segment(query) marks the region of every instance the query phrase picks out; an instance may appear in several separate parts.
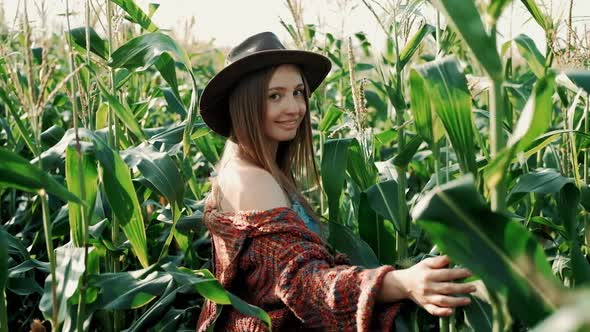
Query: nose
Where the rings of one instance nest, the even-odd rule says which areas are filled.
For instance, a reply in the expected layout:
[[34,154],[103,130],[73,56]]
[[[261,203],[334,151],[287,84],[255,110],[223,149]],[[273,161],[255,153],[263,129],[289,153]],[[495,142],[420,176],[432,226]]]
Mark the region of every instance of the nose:
[[298,97],[291,95],[291,96],[287,98],[285,107],[285,111],[288,113],[300,113],[304,111],[305,107],[305,103],[298,99]]

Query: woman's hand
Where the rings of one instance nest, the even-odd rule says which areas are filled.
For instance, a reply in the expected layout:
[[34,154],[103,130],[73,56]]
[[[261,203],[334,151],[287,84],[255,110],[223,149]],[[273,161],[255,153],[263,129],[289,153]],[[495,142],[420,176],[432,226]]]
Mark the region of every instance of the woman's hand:
[[460,268],[450,269],[445,267],[449,264],[449,260],[448,256],[438,256],[436,257],[428,258],[407,269],[393,271],[387,274],[384,281],[382,290],[379,296],[378,300],[384,302],[391,302],[403,299],[408,298],[421,306],[431,314],[437,316],[448,316],[452,314],[454,307],[466,305],[470,303],[469,297],[456,297],[451,295],[456,294],[465,294],[473,292],[477,289],[472,284],[455,283],[451,281],[472,276],[467,269]]

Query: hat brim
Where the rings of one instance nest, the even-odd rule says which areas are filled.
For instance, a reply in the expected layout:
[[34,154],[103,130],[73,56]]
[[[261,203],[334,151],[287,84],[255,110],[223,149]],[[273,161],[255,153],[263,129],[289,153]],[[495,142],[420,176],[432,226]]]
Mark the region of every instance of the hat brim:
[[331,63],[328,58],[320,54],[312,52],[297,50],[269,50],[267,51],[261,51],[238,60],[225,67],[210,80],[203,91],[200,101],[200,113],[204,121],[212,130],[225,137],[229,136],[231,127],[231,119],[229,113],[229,108],[228,97],[236,82],[246,74],[268,67],[284,64],[294,64],[300,67],[309,85],[310,93],[316,90],[325,78],[331,69]]

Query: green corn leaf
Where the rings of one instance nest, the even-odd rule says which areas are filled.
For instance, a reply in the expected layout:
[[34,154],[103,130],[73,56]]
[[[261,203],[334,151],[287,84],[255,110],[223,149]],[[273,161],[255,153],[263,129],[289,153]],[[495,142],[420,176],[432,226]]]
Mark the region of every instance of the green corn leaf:
[[547,169],[539,168],[532,172],[521,175],[518,179],[518,183],[512,188],[511,194],[525,194],[529,193],[550,194],[559,192],[566,184],[573,183],[573,179],[564,176],[554,169]]
[[[159,320],[174,301],[179,293],[186,293],[191,289],[190,285],[186,285],[178,287],[175,283],[169,283],[160,298],[149,307],[139,318],[134,320],[131,326],[122,332],[131,332],[144,331],[149,323]],[[161,321],[165,324],[163,328],[158,324],[154,327],[159,331],[177,331],[176,321],[181,317],[174,317],[171,322],[167,315]],[[173,309],[169,309],[168,313],[177,311]],[[171,329],[166,329],[169,325]]]
[[414,218],[441,250],[446,253],[456,262],[463,265],[482,279],[488,288],[507,296],[508,306],[526,325],[533,326],[548,316],[560,305],[563,289],[554,276],[543,249],[531,234],[519,223],[509,220],[506,216],[492,212],[476,189],[473,177],[468,175],[433,190],[416,204],[412,214]]
[[421,145],[423,141],[422,137],[416,136],[409,141],[399,153],[393,159],[393,165],[400,167],[406,167],[410,162],[418,150]]
[[[462,172],[477,174],[475,159],[475,149],[473,127],[473,121],[471,115],[471,98],[464,75],[460,70],[456,57],[446,57],[417,67],[415,72],[424,79],[427,93],[430,99],[432,107],[443,124],[453,148],[457,155]],[[425,135],[430,135],[427,128],[428,124],[428,110],[422,104],[418,109],[421,131],[425,131]],[[437,138],[436,130],[432,128],[433,141]],[[417,81],[414,75],[415,82]]]
[[170,86],[176,97],[180,100],[180,96],[178,87],[178,83],[176,73],[175,62],[173,58],[167,53],[162,53],[154,64],[162,76]]
[[525,106],[517,123],[513,132],[508,141],[508,146],[514,145],[518,144],[517,151],[518,153],[530,145],[533,141],[547,130],[550,126],[553,107],[552,98],[554,91],[554,75],[550,73],[547,77],[541,79],[535,85],[533,93]]
[[152,17],[160,6],[160,4],[158,3],[149,3],[148,12],[148,17]]
[[362,266],[368,268],[375,268],[380,266],[379,260],[369,245],[362,239],[346,226],[335,222],[329,221],[329,230],[330,234],[329,243],[334,249],[347,255],[353,265]]
[[0,305],[0,324],[4,324],[8,323],[6,305],[5,290],[7,285],[8,277],[8,261],[9,257],[8,252],[8,241],[6,232],[3,227],[0,227],[0,301],[4,301]]
[[0,148],[0,160],[3,160],[0,164],[0,187],[9,187],[33,193],[37,193],[41,188],[50,193],[65,201],[71,201],[82,204],[81,200],[77,196],[70,192],[61,184],[54,179],[51,175],[32,165],[25,159],[13,152]]
[[30,136],[30,130],[26,128],[21,120],[16,108],[12,101],[3,88],[0,88],[0,100],[2,100],[9,113],[11,114],[17,126],[18,131],[21,137],[24,139],[27,146],[31,152],[35,155],[40,155],[37,147],[32,136]]
[[[80,159],[75,148],[69,145],[66,150],[66,178],[68,189],[77,196],[82,198],[81,181],[82,180],[84,184],[84,200],[87,206],[85,219],[89,226],[98,189],[97,180],[98,178],[97,165],[92,155],[83,153]],[[84,225],[82,221],[82,208],[79,204],[71,203],[68,209],[71,238],[75,247],[82,247],[84,243],[83,233]],[[84,177],[80,179],[80,174]]]
[[520,34],[514,39],[514,43],[515,43],[520,53],[526,60],[529,66],[537,78],[541,78],[545,76],[546,68],[546,61],[544,56],[540,52],[531,38],[524,34]]
[[484,332],[493,332],[493,324],[494,320],[492,308],[490,304],[482,299],[478,297],[473,295],[469,295],[471,300],[471,304],[463,308],[465,315],[466,320],[469,325],[473,331]]
[[144,177],[171,203],[176,203],[181,205],[184,193],[184,187],[180,185],[183,181],[177,166],[169,155],[165,153],[156,151],[152,145],[143,143],[139,146],[122,151],[122,156],[127,165],[131,168],[137,167]]
[[148,267],[147,245],[146,234],[138,199],[132,181],[129,169],[119,154],[112,150],[101,139],[89,132],[92,137],[96,148],[96,157],[99,161],[102,169],[102,178],[107,199],[120,223],[122,229],[131,244],[132,249],[143,267]]
[[381,264],[394,264],[395,262],[396,251],[395,246],[395,231],[389,221],[384,220],[383,217],[375,213],[371,206],[370,199],[366,193],[361,192],[358,211],[358,222],[359,234],[364,241],[370,246]]
[[511,3],[511,0],[492,0],[489,5],[487,9],[487,13],[490,17],[492,20],[492,24],[496,24],[495,23],[501,15],[506,6]]
[[363,154],[361,146],[355,138],[350,143],[348,147],[347,162],[347,170],[352,180],[358,185],[361,190],[365,190],[377,180],[377,175],[378,171],[375,166],[367,161]]
[[153,32],[158,30],[158,28],[151,20],[150,16],[146,15],[140,7],[132,0],[113,0],[111,1],[117,5],[127,13],[126,17],[128,20],[141,26],[141,27],[149,32]]
[[[96,31],[92,27],[88,27],[89,28],[90,44],[90,51],[105,60],[108,60],[108,42],[100,37]],[[74,44],[85,50],[86,48],[86,27],[79,27],[69,31],[69,35],[70,35]]]
[[111,95],[109,91],[105,88],[103,84],[98,81],[98,85],[101,92],[114,111],[117,116],[125,125],[131,132],[141,140],[145,140],[146,138],[141,127],[138,123],[130,109],[122,104],[115,96]]
[[399,66],[402,70],[411,59],[420,46],[423,40],[429,35],[435,32],[435,27],[429,24],[424,23],[412,38],[408,42],[400,53],[399,59]]
[[590,71],[578,70],[569,70],[571,71],[566,71],[565,74],[577,87],[581,88],[588,94],[590,94]]
[[434,0],[433,2],[440,11],[444,13],[454,30],[462,37],[474,56],[487,73],[493,79],[500,79],[503,73],[501,60],[493,40],[487,33],[478,11],[473,0]]
[[338,222],[340,199],[345,182],[346,168],[342,166],[347,165],[349,146],[353,139],[347,138],[345,139],[329,139],[324,143],[321,167],[322,183],[328,199],[329,212],[330,220],[334,222]]
[[321,132],[327,132],[333,126],[334,126],[343,113],[342,111],[333,105],[331,105],[328,109],[328,110],[324,115],[321,120],[319,125],[318,128]]
[[215,278],[211,272],[205,269],[199,270],[192,270],[185,268],[178,268],[169,265],[164,268],[170,272],[176,282],[180,285],[189,285],[203,296],[208,299],[218,304],[222,304],[226,305],[230,304],[239,312],[246,315],[258,318],[266,324],[270,329],[271,323],[270,317],[265,311],[242,300],[230,292],[226,291]]
[[[33,258],[29,258],[22,263],[16,266],[11,267],[8,271],[8,277],[17,277],[21,275],[26,272],[36,269],[44,273],[49,273],[49,263],[40,261]],[[8,239],[5,239],[7,242],[6,244],[8,245]]]
[[167,286],[173,282],[173,278],[169,274],[158,271],[150,272],[149,268],[147,269],[129,272],[111,273],[103,273],[91,276],[89,280],[89,285],[99,288],[98,307],[110,310],[122,310],[139,308],[145,306],[163,293]]
[[[78,128],[80,138],[89,139],[94,145],[94,156],[98,160],[102,170],[101,178],[104,186],[104,191],[107,199],[115,215],[119,220],[121,228],[129,241],[133,252],[143,266],[148,266],[147,243],[145,229],[137,195],[131,179],[130,170],[118,153],[112,150],[99,135],[85,128]],[[69,129],[60,142],[50,149],[45,152],[45,154],[63,158],[67,147],[74,139],[74,129]]]
[[572,282],[575,286],[587,285],[590,280],[590,264],[583,254],[578,236],[578,223],[577,219],[578,209],[578,205],[580,202],[580,191],[574,183],[566,183],[560,190],[558,196],[558,210],[566,232],[570,248],[569,252],[573,275]]
[[[57,266],[56,265],[57,290],[58,312],[58,319],[59,323],[63,322],[68,314],[68,302],[76,292],[81,277],[85,270],[84,261],[84,248],[60,247],[55,250]],[[43,313],[45,317],[52,317],[51,275],[48,275],[45,282],[44,292],[39,304],[39,308]],[[94,249],[90,247],[90,252]]]
[[444,137],[444,131],[440,122],[434,110],[430,96],[429,96],[425,79],[413,68],[410,73],[410,81],[411,111],[413,115],[417,131],[424,141],[426,141],[431,148],[440,141],[441,138]]
[[403,197],[399,197],[398,190],[398,183],[394,180],[388,180],[372,185],[366,192],[367,198],[370,206],[380,216],[393,222],[397,231],[405,235],[407,235],[409,231],[408,225],[402,224],[402,219],[408,220],[402,216],[408,213],[406,205],[401,202],[406,199]]
[[65,134],[65,130],[61,127],[56,125],[53,125],[40,134],[41,142],[46,146],[52,146],[58,142],[63,136]]
[[533,93],[530,97],[522,112],[514,130],[508,141],[507,147],[498,154],[489,164],[484,171],[484,175],[488,189],[494,186],[505,177],[505,171],[515,155],[529,147],[534,141],[540,138],[550,126],[553,107],[552,98],[554,91],[554,83],[555,79],[554,74],[551,73],[536,82]]
[[184,64],[186,68],[191,68],[190,60],[185,50],[175,41],[169,36],[160,32],[153,32],[133,38],[113,52],[109,66],[116,68],[126,68],[130,70],[136,69],[141,67],[146,68],[158,62],[161,54],[167,52],[171,54]]
[[551,18],[544,14],[540,9],[535,0],[521,0],[521,1],[535,20],[545,32],[550,31],[553,27],[552,23]]
[[158,65],[162,75],[173,86],[175,86],[173,77],[170,65],[162,65],[163,62],[168,63],[170,62],[165,55],[164,60],[160,60],[162,53],[169,53],[184,65],[189,74],[192,84],[192,92],[187,114],[187,125],[183,133],[183,148],[184,156],[187,157],[190,151],[190,147],[192,132],[197,116],[197,96],[198,90],[197,81],[192,71],[192,65],[189,57],[185,50],[169,36],[159,32],[153,32],[134,38],[119,48],[112,54],[109,66],[116,68],[125,68],[130,70],[140,68],[146,68],[154,64]]
[[200,137],[193,140],[198,149],[210,163],[214,165],[218,162],[220,158],[219,154],[215,145],[214,139],[212,135],[205,135]]
[[180,115],[181,117],[185,117],[187,114],[185,107],[179,99],[177,94],[170,88],[160,88],[163,93],[166,101],[168,105],[168,110]]

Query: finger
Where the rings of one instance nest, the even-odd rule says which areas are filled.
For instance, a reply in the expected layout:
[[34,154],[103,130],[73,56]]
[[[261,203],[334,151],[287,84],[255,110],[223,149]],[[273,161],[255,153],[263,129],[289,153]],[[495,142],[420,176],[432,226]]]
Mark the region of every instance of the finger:
[[476,291],[476,287],[474,285],[466,283],[439,282],[437,283],[433,283],[432,287],[432,291],[439,294],[451,295],[452,294],[464,294],[471,293]]
[[442,256],[438,256],[425,259],[424,262],[428,267],[436,269],[442,268],[448,265],[449,263],[449,258],[446,254]]
[[470,304],[470,298],[466,297],[457,297],[441,295],[430,296],[431,302],[431,303],[440,307],[453,307],[462,306]]
[[469,270],[462,268],[456,268],[452,269],[440,269],[432,271],[430,276],[430,280],[437,281],[447,281],[465,278],[472,276],[472,274]]
[[432,304],[428,304],[424,306],[424,309],[432,315],[442,317],[446,317],[452,315],[454,309],[450,308],[442,308]]

